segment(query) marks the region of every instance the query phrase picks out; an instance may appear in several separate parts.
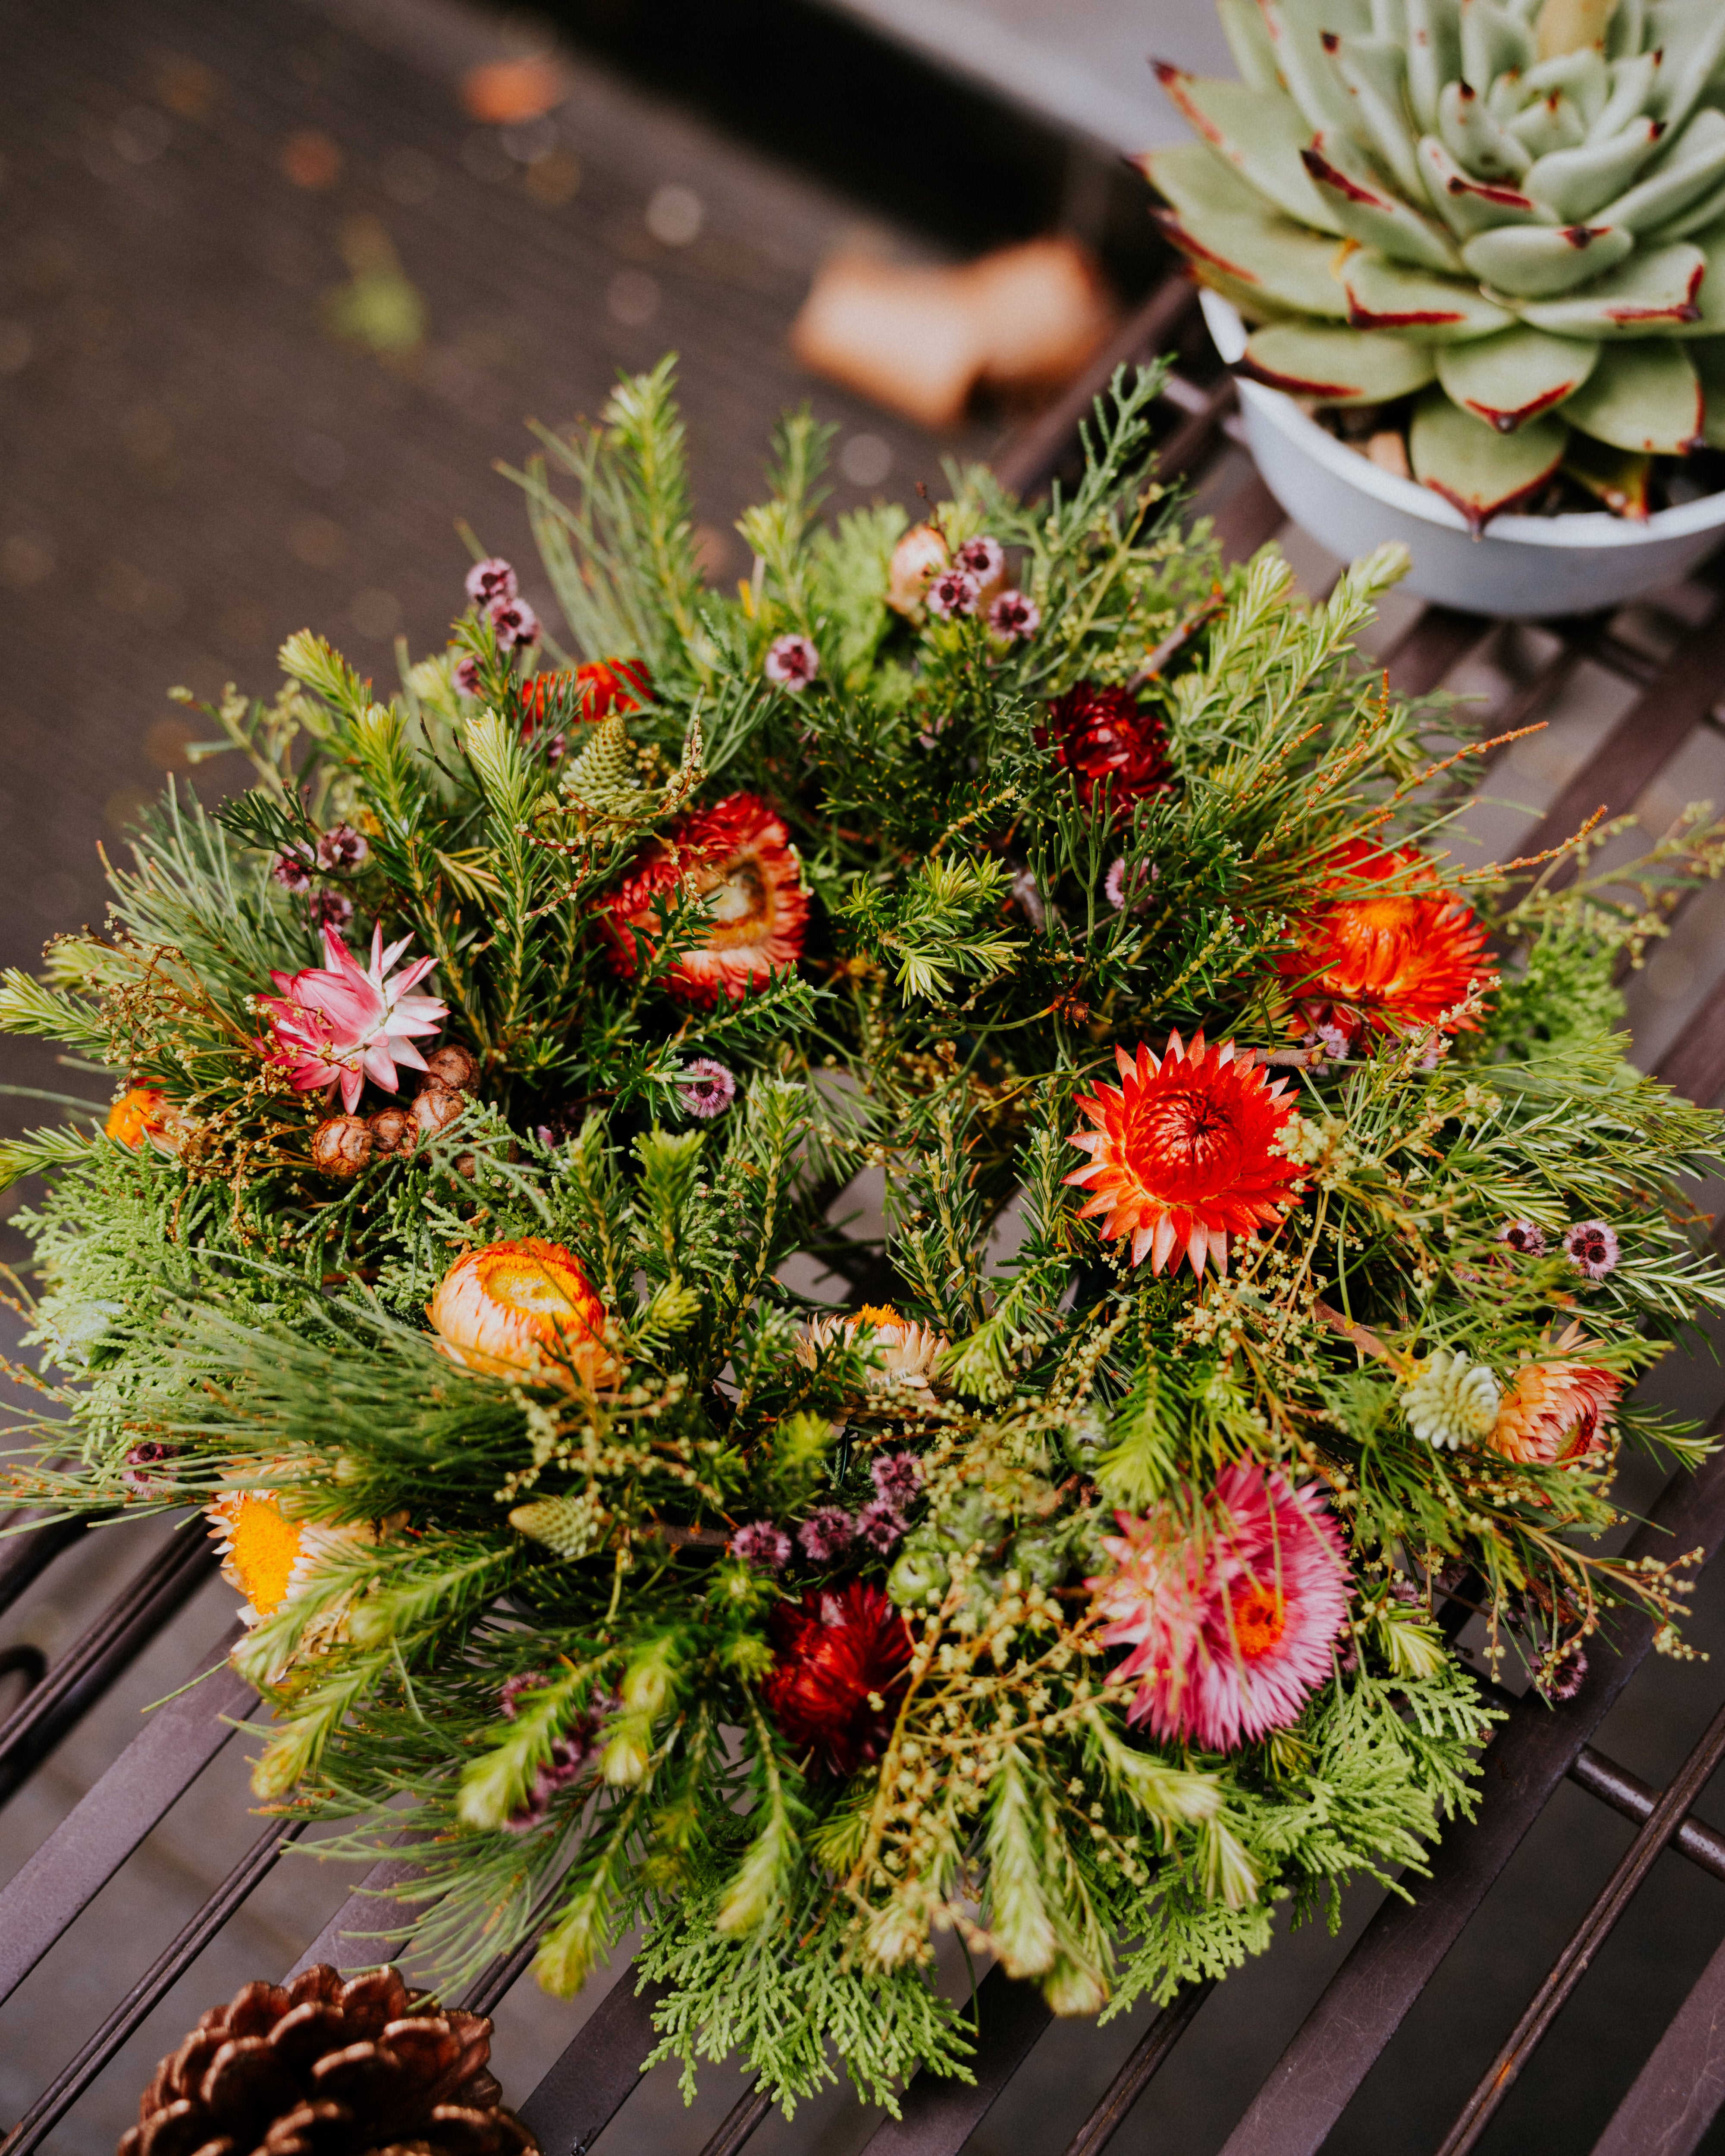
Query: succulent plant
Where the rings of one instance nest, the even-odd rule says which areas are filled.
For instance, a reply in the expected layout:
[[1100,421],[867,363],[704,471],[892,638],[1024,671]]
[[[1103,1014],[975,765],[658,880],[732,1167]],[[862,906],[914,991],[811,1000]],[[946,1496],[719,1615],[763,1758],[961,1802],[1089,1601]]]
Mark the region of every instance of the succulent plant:
[[1204,139],[1148,153],[1141,166],[1167,203],[1158,221],[1197,272],[1255,324],[1241,370],[1324,407],[1368,406],[1412,398],[1408,449],[1413,474],[1459,507],[1474,526],[1536,492],[1563,466],[1610,506],[1638,513],[1651,456],[1725,444],[1725,0],[1217,0],[1241,80],[1203,80],[1159,65],[1163,88]]

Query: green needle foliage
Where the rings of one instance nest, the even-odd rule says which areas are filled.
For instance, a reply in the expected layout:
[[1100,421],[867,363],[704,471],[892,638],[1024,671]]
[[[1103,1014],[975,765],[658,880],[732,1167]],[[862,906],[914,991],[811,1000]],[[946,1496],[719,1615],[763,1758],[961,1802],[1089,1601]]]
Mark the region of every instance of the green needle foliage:
[[[1481,1579],[1497,1645],[1557,1691],[1616,1606],[1651,1608],[1675,1648],[1681,1569],[1601,1555],[1623,1444],[1692,1461],[1699,1442],[1629,1399],[1632,1382],[1725,1296],[1683,1184],[1717,1146],[1717,1121],[1628,1064],[1616,986],[1725,842],[1696,814],[1631,868],[1600,866],[1601,832],[1546,860],[1461,878],[1440,849],[1486,751],[1461,711],[1408,708],[1359,666],[1355,641],[1399,562],[1374,555],[1308,608],[1274,556],[1226,571],[1151,475],[1152,372],[1118,380],[1092,423],[1084,478],[1032,509],[963,470],[919,531],[890,506],[821,519],[825,431],[802,415],[781,429],[767,499],[742,519],[756,572],[734,595],[701,583],[668,365],[520,474],[572,657],[535,669],[503,612],[476,604],[386,700],[309,630],[285,644],[281,691],[212,707],[211,732],[254,776],[216,812],[172,792],[116,873],[110,920],[0,986],[0,1019],[126,1089],[8,1148],[36,1260],[20,1291],[48,1399],[21,1439],[11,1495],[59,1512],[209,1508],[253,1624],[237,1660],[272,1707],[254,1771],[268,1802],[344,1825],[333,1849],[358,1861],[413,1835],[418,1869],[379,1917],[449,1988],[531,1937],[544,1983],[572,1992],[639,1926],[666,2057],[746,2056],[787,2108],[839,2068],[886,2103],[914,2072],[967,2073],[968,2015],[937,1979],[946,1933],[1078,2015],[1122,2010],[1264,1948],[1279,1904],[1335,1922],[1347,1879],[1417,1872],[1498,1712],[1435,1629],[1435,1604],[1466,1572]],[[398,973],[335,1001],[326,924],[429,961],[446,1057],[424,1082],[384,1019]],[[1112,1221],[1069,1180],[1129,1065],[1110,1157],[1142,1210]],[[885,1196],[882,1233],[849,1237],[865,1175]],[[1227,1211],[1248,1169],[1264,1204]]]

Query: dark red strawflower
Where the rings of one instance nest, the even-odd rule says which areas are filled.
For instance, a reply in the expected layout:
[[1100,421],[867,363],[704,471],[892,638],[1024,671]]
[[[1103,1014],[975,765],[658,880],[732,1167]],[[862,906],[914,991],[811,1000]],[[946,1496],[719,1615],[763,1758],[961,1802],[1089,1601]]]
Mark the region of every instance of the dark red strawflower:
[[912,1646],[903,1620],[880,1587],[856,1581],[840,1589],[810,1591],[796,1605],[781,1604],[771,1621],[778,1661],[762,1688],[767,1708],[779,1729],[794,1747],[809,1749],[834,1774],[844,1775],[881,1756],[906,1684]]
[[1088,808],[1106,781],[1116,814],[1128,814],[1134,801],[1166,788],[1173,779],[1164,727],[1155,713],[1141,708],[1129,689],[1081,681],[1049,706],[1049,726],[1038,732],[1039,742],[1053,747],[1056,764],[1072,772],[1081,800]]

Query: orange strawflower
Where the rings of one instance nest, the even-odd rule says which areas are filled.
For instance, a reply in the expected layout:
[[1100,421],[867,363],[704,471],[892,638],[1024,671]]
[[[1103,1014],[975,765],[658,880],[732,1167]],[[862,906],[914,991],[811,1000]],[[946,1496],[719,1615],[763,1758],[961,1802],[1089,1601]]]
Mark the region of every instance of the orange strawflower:
[[1500,1405],[1497,1419],[1486,1442],[1496,1452],[1519,1462],[1548,1465],[1582,1457],[1603,1449],[1609,1432],[1611,1413],[1622,1391],[1622,1378],[1607,1368],[1566,1362],[1524,1363],[1517,1372]]
[[[1299,948],[1279,958],[1281,971],[1296,988],[1302,1012],[1312,1023],[1335,1022],[1352,1037],[1364,1030],[1440,1025],[1445,1013],[1465,999],[1472,980],[1486,969],[1486,929],[1469,907],[1441,890],[1424,856],[1413,848],[1389,851],[1355,839],[1337,850],[1327,889],[1353,894],[1321,906],[1298,929]],[[1472,1029],[1476,1021],[1464,1018],[1440,1024],[1444,1032]]]
[[604,1342],[605,1309],[574,1255],[559,1244],[531,1238],[491,1245],[465,1254],[449,1268],[428,1307],[428,1316],[449,1357],[470,1370],[512,1378],[532,1377],[572,1387],[578,1379],[597,1386],[615,1367]]
[[1197,1275],[1209,1259],[1226,1276],[1230,1239],[1281,1219],[1304,1171],[1275,1149],[1275,1141],[1296,1110],[1281,1097],[1286,1081],[1267,1083],[1262,1068],[1237,1062],[1233,1042],[1209,1048],[1200,1032],[1187,1050],[1176,1032],[1160,1061],[1142,1045],[1135,1059],[1116,1049],[1122,1086],[1102,1086],[1075,1104],[1096,1127],[1069,1141],[1091,1155],[1090,1164],[1065,1179],[1092,1193],[1080,1217],[1104,1216],[1100,1231],[1106,1239],[1131,1236],[1134,1265],[1149,1255],[1156,1274],[1185,1257]]
[[798,856],[781,818],[768,803],[752,794],[740,793],[675,819],[603,903],[602,916],[619,969],[627,977],[636,972],[638,931],[655,950],[662,930],[661,909],[680,883],[706,903],[708,920],[666,973],[665,984],[687,1001],[709,1005],[722,996],[735,1000],[795,966],[803,947],[809,909]]
[[159,1141],[167,1129],[167,1109],[163,1095],[151,1087],[131,1086],[113,1103],[105,1122],[105,1134],[110,1139],[130,1148],[136,1148],[146,1140]]

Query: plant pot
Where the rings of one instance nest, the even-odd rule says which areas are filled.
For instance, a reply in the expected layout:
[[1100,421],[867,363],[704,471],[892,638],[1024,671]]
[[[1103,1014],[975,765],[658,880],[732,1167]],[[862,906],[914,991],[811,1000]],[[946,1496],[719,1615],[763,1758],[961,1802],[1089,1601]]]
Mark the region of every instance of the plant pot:
[[[1333,553],[1352,559],[1391,539],[1406,545],[1413,561],[1406,587],[1427,600],[1488,616],[1521,618],[1589,613],[1619,605],[1681,581],[1725,537],[1725,491],[1656,512],[1638,523],[1600,512],[1545,516],[1499,515],[1476,539],[1459,511],[1430,489],[1382,470],[1327,431],[1288,394],[1243,379],[1238,389],[1247,444],[1266,484],[1289,516]],[[1208,289],[1199,295],[1207,325],[1222,358],[1232,365],[1245,350],[1245,326],[1233,305]]]

